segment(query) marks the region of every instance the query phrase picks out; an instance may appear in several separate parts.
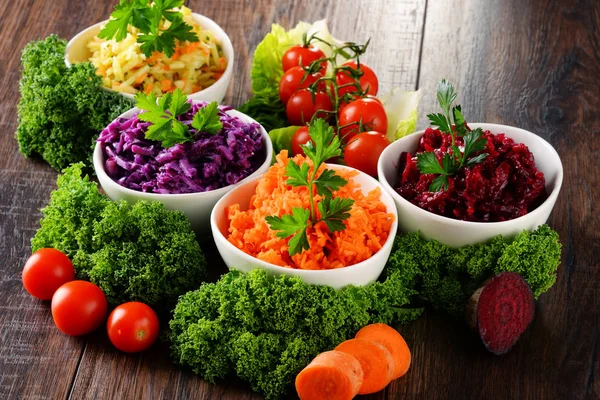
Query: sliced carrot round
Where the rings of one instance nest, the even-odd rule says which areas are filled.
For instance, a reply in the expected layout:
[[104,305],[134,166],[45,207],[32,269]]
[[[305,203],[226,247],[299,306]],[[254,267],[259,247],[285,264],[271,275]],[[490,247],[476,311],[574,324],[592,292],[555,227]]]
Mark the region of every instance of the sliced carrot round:
[[392,379],[394,368],[394,361],[389,351],[382,345],[373,341],[364,339],[350,339],[337,346],[335,350],[344,352],[352,355],[357,359],[361,366],[363,371],[363,382],[357,394],[369,394],[377,392],[383,389],[389,384]]
[[356,338],[370,340],[378,343],[385,347],[391,354],[394,362],[394,371],[392,379],[396,379],[407,373],[411,363],[411,354],[406,342],[399,332],[393,328],[385,324],[379,323],[364,326],[356,335]]
[[336,400],[350,400],[357,394],[362,384],[363,378],[363,372],[360,364],[357,359],[350,354],[333,350],[325,352],[320,354],[306,367],[297,375],[295,384],[298,395],[301,400],[321,400],[325,399]]

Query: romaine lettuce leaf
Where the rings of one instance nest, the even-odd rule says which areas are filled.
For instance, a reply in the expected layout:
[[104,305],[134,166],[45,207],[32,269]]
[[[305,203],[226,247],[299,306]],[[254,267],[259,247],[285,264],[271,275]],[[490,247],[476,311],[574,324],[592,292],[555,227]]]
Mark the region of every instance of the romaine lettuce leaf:
[[418,104],[421,97],[421,91],[406,91],[395,88],[379,97],[383,104],[388,118],[388,126],[387,137],[390,143],[415,131],[418,117]]
[[269,135],[273,144],[273,149],[275,154],[277,154],[282,150],[288,150],[288,153],[291,154],[291,144],[292,138],[294,134],[301,126],[290,126],[285,128],[275,129],[269,131]]

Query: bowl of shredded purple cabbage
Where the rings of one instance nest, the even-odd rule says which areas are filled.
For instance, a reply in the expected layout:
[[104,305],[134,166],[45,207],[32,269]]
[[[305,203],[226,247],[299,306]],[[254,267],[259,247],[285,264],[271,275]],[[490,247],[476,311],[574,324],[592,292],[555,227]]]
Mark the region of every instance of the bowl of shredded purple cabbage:
[[191,125],[194,115],[207,103],[193,101],[189,111],[177,117],[179,121],[187,125],[193,136],[192,140],[165,148],[160,141],[147,139],[145,135],[150,123],[138,119],[139,109],[135,108],[121,115],[102,131],[97,141],[94,153],[94,167],[102,188],[111,199],[133,202],[140,200],[159,200],[168,208],[180,210],[186,214],[194,230],[201,235],[208,235],[210,231],[209,219],[212,208],[221,197],[238,184],[265,173],[271,163],[273,151],[270,139],[263,127],[251,118],[227,106],[218,106],[218,115],[223,127],[215,134],[196,130]]

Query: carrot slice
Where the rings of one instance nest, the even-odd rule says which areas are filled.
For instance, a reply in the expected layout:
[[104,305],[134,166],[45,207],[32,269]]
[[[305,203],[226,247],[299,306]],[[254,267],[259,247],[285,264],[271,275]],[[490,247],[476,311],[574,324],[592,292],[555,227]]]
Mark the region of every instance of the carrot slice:
[[370,340],[354,338],[343,342],[334,349],[336,350],[348,353],[354,356],[359,362],[363,371],[363,382],[357,394],[368,394],[375,393],[385,388],[391,382],[394,369],[394,361],[389,351],[384,346]]
[[296,378],[295,384],[298,395],[301,400],[321,400],[325,399],[334,400],[350,400],[358,393],[363,381],[363,372],[359,361],[354,357],[347,353],[333,350],[322,353],[313,359],[311,363],[300,372]]
[[407,373],[411,363],[411,354],[406,342],[399,332],[393,328],[385,324],[379,323],[375,323],[364,327],[356,333],[356,338],[370,340],[380,344],[386,348],[390,353],[394,361],[394,371],[392,379],[396,379]]

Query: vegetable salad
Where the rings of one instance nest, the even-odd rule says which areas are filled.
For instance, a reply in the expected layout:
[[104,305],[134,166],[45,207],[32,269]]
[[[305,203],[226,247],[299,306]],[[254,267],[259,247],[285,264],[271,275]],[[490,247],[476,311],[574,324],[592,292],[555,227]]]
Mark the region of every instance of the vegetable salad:
[[[96,69],[96,73],[102,77],[103,86],[118,91],[133,94],[139,91],[161,95],[179,88],[186,94],[195,93],[212,85],[221,77],[227,66],[227,62],[220,44],[211,31],[203,29],[194,20],[190,9],[183,6],[175,11],[181,13],[184,22],[192,27],[194,32],[200,40],[196,42],[190,42],[175,40],[175,49],[171,58],[162,52],[155,51],[148,58],[144,53],[138,40],[142,35],[139,29],[131,25],[127,26],[127,35],[121,42],[115,39],[105,40],[96,36],[87,44],[92,55],[90,59]],[[158,29],[167,29],[172,22],[163,17]]]

